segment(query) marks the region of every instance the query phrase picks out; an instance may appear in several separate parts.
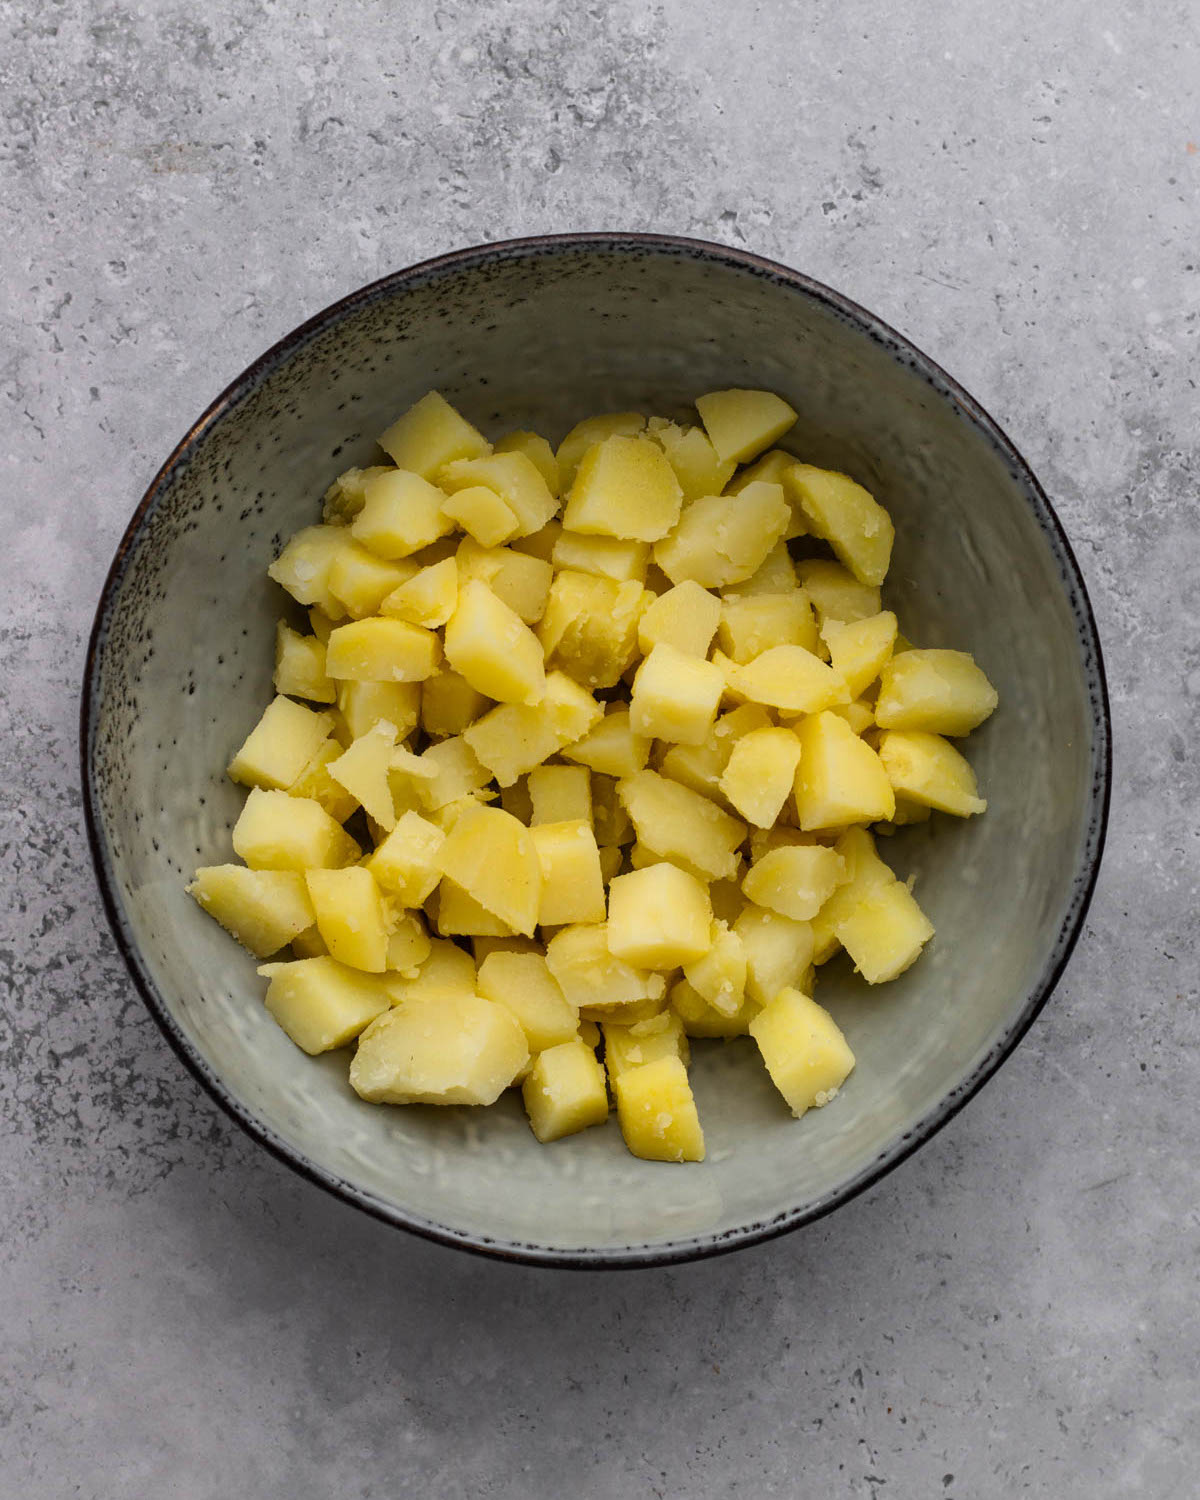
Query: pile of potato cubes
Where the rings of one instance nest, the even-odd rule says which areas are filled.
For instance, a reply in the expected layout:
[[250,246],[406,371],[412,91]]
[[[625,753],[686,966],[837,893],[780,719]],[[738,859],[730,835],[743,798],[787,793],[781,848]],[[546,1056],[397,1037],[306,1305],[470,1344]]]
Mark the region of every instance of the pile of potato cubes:
[[997,693],[967,653],[912,648],[879,598],[894,541],[890,517],[861,485],[773,446],[796,420],[792,407],[771,392],[731,388],[698,398],[699,426],[626,412],[582,420],[556,448],[529,430],[490,442],[436,392],[422,398],[379,438],[389,463],[345,472],[326,493],[323,520],[292,537],[268,572],[308,614],[277,626],[274,698],[228,768],[250,791],[231,838],[239,862],[198,869],[190,893],[236,938],[265,963],[266,1007],[297,1045],[312,1055],[356,1042],[349,1082],[369,1102],[487,1105],[519,1085],[536,1139],[546,1143],[607,1120],[612,1092],[626,1145],[639,1158],[701,1161],[705,1142],[688,1077],[689,1039],[752,1036],[773,1081],[796,1117],[833,1099],[855,1063],[837,1024],[812,998],[816,968],[843,947],[867,983],[880,984],[907,969],[934,931],[911,893],[878,856],[871,832],[945,812],[965,817],[984,811],[971,768],[953,744],[993,712]]

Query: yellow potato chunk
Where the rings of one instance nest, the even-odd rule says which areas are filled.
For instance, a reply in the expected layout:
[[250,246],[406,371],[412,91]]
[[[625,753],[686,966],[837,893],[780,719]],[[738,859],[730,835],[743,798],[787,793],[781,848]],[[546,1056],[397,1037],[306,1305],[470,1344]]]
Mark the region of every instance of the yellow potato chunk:
[[421,683],[420,724],[427,734],[434,737],[457,736],[492,706],[492,702],[457,673],[444,668]]
[[717,635],[722,650],[737,663],[745,664],[772,647],[782,645],[797,645],[815,654],[818,648],[818,635],[811,605],[804,590],[794,589],[790,593],[734,595],[721,600]]
[[545,695],[537,706],[502,704],[488,712],[462,732],[481,764],[491,772],[501,787],[511,786],[518,778],[588,733],[603,716],[603,709],[587,691],[561,672],[549,672],[546,677]]
[[485,584],[471,580],[461,590],[456,608],[445,628],[445,654],[450,666],[485,696],[503,703],[537,704],[545,691],[545,675],[542,649],[535,634]]
[[442,875],[438,859],[445,835],[440,829],[411,809],[401,816],[393,829],[378,845],[366,862],[366,867],[384,892],[406,909],[420,907],[437,885]]
[[269,869],[303,871],[310,868],[335,868],[354,863],[362,854],[359,845],[317,801],[295,797],[285,791],[252,789],[232,832],[233,851],[252,869]]
[[665,1056],[677,1058],[686,1066],[690,1059],[688,1040],[679,1016],[669,1010],[655,1016],[626,1025],[606,1021],[602,1028],[605,1045],[605,1062],[610,1082],[615,1086],[616,1079],[622,1073]]
[[665,537],[678,520],[683,496],[675,473],[659,446],[645,437],[615,434],[590,448],[579,463],[563,512],[563,527],[571,531],[650,543]]
[[441,654],[439,640],[434,632],[398,619],[378,617],[351,622],[337,628],[331,634],[326,651],[327,670],[331,678],[373,682],[418,682],[430,676],[437,667]]
[[613,435],[634,436],[646,428],[646,418],[639,413],[625,412],[598,415],[584,419],[568,432],[560,444],[556,455],[560,473],[561,493],[567,493],[573,483],[580,462],[589,450]]
[[861,897],[850,912],[838,922],[835,933],[857,969],[869,984],[885,983],[903,973],[919,956],[925,943],[934,935],[934,928],[904,883],[894,879],[890,884],[878,886]]
[[769,727],[751,731],[734,741],[728,762],[720,777],[720,789],[728,801],[747,821],[763,828],[773,826],[792,791],[800,755],[800,745],[795,735],[788,729]]
[[581,820],[591,824],[592,812],[590,773],[585,766],[542,765],[532,770],[526,780],[531,801],[531,825]]
[[316,956],[289,962],[265,965],[257,971],[269,980],[265,1001],[267,1010],[297,1046],[312,1056],[347,1045],[391,1005],[388,992],[377,978],[344,966],[329,956]]
[[314,923],[292,939],[289,945],[293,956],[297,959],[328,955],[328,949]]
[[319,932],[333,958],[349,967],[373,973],[382,973],[387,969],[388,923],[381,893],[370,871],[361,865],[343,869],[310,869],[305,877]]
[[723,1015],[732,1016],[744,1006],[747,972],[747,958],[742,938],[723,921],[714,920],[710,939],[711,945],[707,953],[683,965],[685,978],[692,987],[706,1002]]
[[644,581],[649,561],[649,545],[644,542],[601,535],[584,535],[560,529],[553,546],[551,559],[556,570],[571,570],[609,578],[617,582]]
[[632,662],[636,652],[638,622],[647,596],[641,584],[635,581],[620,583],[598,576],[565,570],[555,576],[537,633],[548,665],[562,670],[583,686],[593,689],[613,687]]
[[380,611],[383,615],[432,630],[444,625],[454,611],[458,595],[457,564],[452,556],[422,569],[409,580],[396,588],[381,601]]
[[639,667],[633,681],[630,703],[630,721],[632,732],[638,736],[691,745],[702,744],[711,732],[725,687],[724,675],[720,668],[699,656],[691,655],[663,642],[654,646]]
[[722,603],[718,598],[691,580],[685,580],[654,599],[643,611],[638,626],[638,642],[643,655],[648,655],[657,644],[670,645],[678,651],[705,659],[722,615]]
[[734,747],[740,738],[756,730],[772,727],[771,717],[766,709],[757,704],[744,704],[719,718],[703,744],[696,746],[671,745],[662,758],[659,768],[663,774],[701,794],[718,800],[722,798],[721,779],[729,763]]
[[409,994],[400,1004],[377,1017],[363,1033],[350,1067],[351,1086],[369,1102],[400,1104],[418,1102],[440,1105],[484,1105],[493,1103],[525,1067],[530,1055],[520,1024],[507,1008],[468,991],[449,991],[433,995]]
[[665,996],[665,984],[662,977],[633,966],[610,951],[606,923],[564,926],[546,944],[546,960],[568,1003],[577,1011],[592,1019],[638,1019],[647,1002],[659,1008]]
[[[738,494],[751,483],[762,481],[783,484],[783,473],[796,463],[796,456],[781,449],[771,449],[740,472],[724,489],[725,494]],[[785,540],[806,535],[808,530],[807,524],[798,506],[793,503],[791,524],[785,534]],[[785,498],[790,499],[785,486]]]
[[535,1054],[575,1039],[579,1023],[576,1011],[567,1001],[558,983],[550,972],[544,954],[536,952],[491,951],[480,963],[476,982],[478,993],[488,999],[505,1006],[521,1024],[531,1052]]
[[301,604],[318,606],[330,618],[341,618],[345,613],[344,606],[332,594],[329,588],[329,574],[334,562],[351,540],[344,526],[315,525],[302,529],[293,535],[267,569],[268,575]]
[[731,877],[738,869],[737,849],[746,835],[746,825],[727,815],[705,797],[648,769],[618,783],[618,794],[636,830],[639,841],[663,859],[680,861],[714,879]]
[[895,615],[888,610],[854,622],[826,621],[822,634],[829,651],[831,668],[842,676],[852,697],[858,699],[876,679],[891,656],[896,636],[897,624]]
[[457,883],[445,876],[441,882],[436,893],[426,905],[426,911],[435,922],[438,932],[442,937],[460,936],[501,938],[511,934],[512,930],[507,924],[489,912]]
[[881,611],[879,587],[864,584],[839,563],[821,558],[804,560],[795,565],[795,573],[817,613],[819,624],[823,626],[828,620],[847,622],[878,615]]
[[751,701],[773,707],[785,712],[815,714],[837,703],[850,701],[843,678],[810,651],[799,645],[778,645],[769,648],[744,665],[729,662],[725,673],[730,690]]
[[796,422],[797,412],[776,394],[765,390],[727,389],[699,397],[695,404],[713,447],[720,460],[744,463],[754,458],[784,434]]
[[702,1161],[705,1153],[703,1133],[685,1067],[678,1057],[665,1056],[654,1061],[622,1071],[615,1081],[618,1120],[626,1144],[633,1155],[646,1160],[675,1162]]
[[720,588],[750,579],[765,561],[786,530],[791,515],[780,485],[761,482],[749,486],[738,496],[704,496],[686,505],[676,526],[654,548],[655,561],[675,585],[689,579],[707,588]]
[[432,774],[414,783],[414,789],[420,802],[426,809],[437,810],[483,789],[491,778],[463,736],[450,736],[428,747],[419,758],[423,768]]
[[406,736],[417,726],[422,688],[418,682],[371,681],[341,680],[336,687],[338,708],[351,740],[358,739],[383,720],[395,726],[398,739]]
[[328,765],[343,754],[342,746],[335,739],[326,739],[300,775],[287,789],[288,796],[316,801],[339,824],[349,818],[359,805],[356,799],[329,775]]
[[834,1098],[856,1063],[844,1036],[827,1011],[796,989],[785,988],[761,1010],[748,1026],[774,1084],[796,1117],[802,1116],[810,1107],[822,1107]]
[[227,773],[232,780],[250,787],[284,790],[294,783],[330,735],[334,721],[329,713],[314,711],[279,695],[272,701],[229,765]]
[[348,543],[333,561],[329,571],[329,589],[341,607],[338,613],[359,620],[375,615],[383,598],[417,573],[418,565],[406,559],[387,561],[349,538]]
[[838,558],[862,584],[875,587],[883,582],[889,567],[895,530],[888,513],[866,490],[847,475],[798,463],[785,472],[784,485],[789,496],[802,512],[813,535],[829,542]]
[[783,988],[799,981],[813,960],[814,942],[813,924],[748,904],[734,923],[734,930],[741,940],[746,958],[746,995],[759,1005],[768,1003]]
[[615,878],[609,887],[608,944],[611,953],[637,967],[669,969],[693,962],[709,951],[712,941],[712,915],[706,887],[693,876],[666,861]]
[[795,802],[798,824],[803,831],[841,828],[848,824],[890,819],[895,811],[895,797],[879,756],[836,713],[814,713],[797,725],[795,732],[802,748],[795,784]]
[[495,491],[483,485],[471,485],[454,492],[442,502],[442,514],[485,547],[495,547],[514,537],[519,529],[518,518],[506,501]]
[[873,704],[865,699],[858,699],[851,703],[833,706],[829,711],[844,719],[857,735],[863,735],[868,730],[875,727]]
[[266,957],[282,948],[312,924],[315,917],[302,874],[283,870],[252,870],[239,865],[228,864],[198,868],[187,890],[201,907],[256,957]]
[[611,709],[586,735],[562,750],[563,757],[595,771],[614,777],[631,776],[646,766],[651,740],[633,733],[629,710],[623,706]]
[[498,440],[494,446],[495,453],[521,452],[536,466],[552,496],[557,498],[561,491],[559,467],[554,451],[548,441],[538,434],[527,430],[517,430]]
[[891,884],[896,878],[893,872],[878,855],[873,838],[864,827],[847,828],[833,847],[846,863],[848,880],[836,889],[812,923],[814,942],[813,962],[817,964],[825,963],[841,945],[837,933],[840,924],[866,895]]
[[530,937],[537,923],[541,888],[541,869],[530,831],[501,809],[481,806],[464,813],[450,830],[437,856],[442,872],[512,930]]
[[274,681],[275,693],[291,695],[322,703],[334,703],[337,690],[325,671],[325,645],[314,636],[303,636],[281,621],[277,624]]
[[540,866],[541,882],[537,921],[542,927],[603,921],[605,917],[605,895],[598,848],[590,821],[576,819],[535,824],[530,831]]
[[919,730],[954,737],[966,735],[990,716],[999,700],[995,689],[969,653],[951,650],[911,649],[893,657],[882,669],[875,711],[876,723],[883,729]]
[[747,1035],[749,1022],[760,1007],[747,996],[740,1007],[728,1015],[713,1006],[684,978],[675,983],[670,990],[671,1014],[677,1015],[686,1036],[695,1038],[724,1039]]
[[949,742],[940,736],[922,731],[888,730],[880,738],[878,754],[895,792],[907,799],[909,804],[916,803],[964,817],[982,813],[987,807],[986,800],[979,798],[976,777],[969,763]]
[[350,526],[351,534],[370,552],[383,559],[405,559],[453,531],[453,520],[443,513],[444,495],[436,486],[417,473],[398,468],[382,471],[366,485],[364,504]]
[[551,1047],[538,1055],[522,1085],[523,1099],[533,1133],[539,1142],[547,1143],[607,1121],[609,1107],[604,1070],[591,1049],[576,1038]]
[[407,912],[397,918],[389,929],[387,952],[387,970],[402,973],[416,973],[431,951],[431,942],[422,917],[416,912]]
[[481,433],[468,422],[438,392],[430,392],[399,417],[380,437],[379,445],[399,467],[429,479],[447,463],[457,459],[482,457],[490,451],[490,446]]
[[514,539],[509,550],[526,555],[547,565],[551,564],[555,547],[563,529],[560,522],[552,520],[538,531],[522,538]]
[[357,800],[371,818],[388,832],[395,826],[396,817],[389,779],[396,738],[395,727],[389,721],[380,720],[365,734],[356,739],[342,755],[329,763],[327,768],[330,776]]
[[704,431],[698,427],[683,428],[674,423],[667,422],[655,428],[650,435],[662,448],[679,482],[685,502],[706,495],[720,494],[726,487],[736,466],[732,459],[721,460]]
[[743,581],[725,586],[722,591],[722,598],[785,594],[797,589],[797,574],[785,541],[781,538],[771,549],[763,561],[751,576]]
[[352,467],[337,477],[324,494],[322,519],[327,523],[347,526],[359,512],[365,502],[365,487],[374,477],[387,471],[389,466],[370,466],[366,468]]
[[439,471],[438,482],[450,494],[480,485],[494,491],[516,518],[514,536],[524,536],[536,533],[554,517],[559,503],[551,493],[540,470],[526,454],[515,450],[475,459],[461,460],[449,464]]
[[387,974],[382,981],[387,987],[394,1005],[403,1004],[410,1000],[433,1000],[443,997],[474,993],[476,982],[476,966],[472,955],[449,939],[439,937],[431,940],[429,954],[419,965],[415,975]]
[[754,864],[743,879],[742,888],[747,898],[757,905],[798,921],[812,921],[837,886],[849,878],[845,862],[834,850],[820,845],[797,845],[771,850]]

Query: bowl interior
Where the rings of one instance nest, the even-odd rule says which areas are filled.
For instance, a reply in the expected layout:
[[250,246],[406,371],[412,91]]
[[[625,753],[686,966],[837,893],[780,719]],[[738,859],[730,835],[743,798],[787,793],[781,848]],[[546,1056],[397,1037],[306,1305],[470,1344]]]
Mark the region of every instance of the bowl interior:
[[[168,466],[125,545],[99,617],[89,688],[88,775],[102,879],[136,973],[177,1043],[223,1100],[274,1146],[377,1211],[453,1239],[546,1258],[679,1256],[753,1237],[826,1207],[930,1130],[1019,1033],[1063,962],[1083,910],[1101,835],[1106,752],[1102,681],[1083,588],[1043,501],[1011,452],[947,390],[937,371],[894,336],[797,278],[724,251],[613,240],[499,247],[436,263],[363,293],[294,335],[244,377]],[[515,1094],[490,1111],[377,1108],[358,1101],[346,1082],[346,1056],[306,1059],[265,1014],[253,961],[196,908],[182,888],[195,865],[229,859],[229,832],[243,798],[222,770],[271,693],[272,629],[284,602],[264,571],[283,538],[317,516],[322,489],[347,465],[370,461],[376,435],[408,403],[435,386],[491,435],[529,425],[557,440],[583,414],[632,407],[682,415],[695,394],[730,385],[766,386],[783,394],[802,414],[789,445],[811,461],[851,471],[892,511],[898,534],[885,600],[917,643],[972,650],[1000,691],[1001,709],[967,744],[991,808],[969,823],[939,817],[888,840],[882,850],[902,875],[910,874],[939,934],[919,963],[897,982],[873,992],[840,959],[822,970],[817,993],[849,1037],[858,1065],[836,1105],[793,1123],[745,1041],[696,1045],[694,1082],[708,1145],[708,1162],[688,1169],[636,1162],[622,1148],[615,1122],[545,1149],[533,1142]]]

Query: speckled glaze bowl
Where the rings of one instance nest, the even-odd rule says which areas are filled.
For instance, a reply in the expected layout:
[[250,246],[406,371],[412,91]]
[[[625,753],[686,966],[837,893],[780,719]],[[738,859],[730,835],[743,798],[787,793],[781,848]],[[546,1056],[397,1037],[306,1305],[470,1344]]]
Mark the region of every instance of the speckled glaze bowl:
[[[724,247],[659,236],[599,234],[525,240],[458,252],[385,278],[318,314],[262,356],[213,404],[167,460],[133,516],[102,592],[87,664],[82,716],[85,805],[99,881],[114,932],[147,1005],[186,1065],[248,1133],[310,1179],[383,1219],[443,1242],[518,1260],[572,1266],[625,1266],[683,1260],[750,1244],[817,1218],[880,1177],[945,1123],[1009,1055],[1051,992],[1080,930],[1100,859],[1109,790],[1110,736],[1098,635],[1076,562],[1043,490],[993,420],[931,361],[864,309],[790,269]],[[968,743],[990,810],[968,823],[938,816],[891,839],[885,851],[902,876],[911,873],[938,934],[920,962],[896,983],[870,991],[840,958],[823,969],[818,994],[849,1037],[858,1065],[835,1105],[793,1122],[746,1041],[696,1045],[693,1078],[710,1154],[702,1166],[639,1163],[624,1150],[614,1121],[546,1148],[534,1143],[515,1092],[491,1110],[369,1107],[348,1088],[345,1055],[308,1060],[266,1014],[254,963],[183,892],[193,867],[229,858],[229,833],[243,797],[222,769],[271,694],[272,632],[282,601],[264,571],[284,537],[316,517],[320,493],[342,468],[371,461],[376,435],[411,401],[435,386],[490,434],[528,425],[557,440],[583,414],[634,407],[682,415],[696,393],[738,384],[776,389],[802,413],[788,444],[812,462],[851,471],[892,511],[898,536],[885,597],[917,642],[972,650],[1000,691],[1000,710]]]

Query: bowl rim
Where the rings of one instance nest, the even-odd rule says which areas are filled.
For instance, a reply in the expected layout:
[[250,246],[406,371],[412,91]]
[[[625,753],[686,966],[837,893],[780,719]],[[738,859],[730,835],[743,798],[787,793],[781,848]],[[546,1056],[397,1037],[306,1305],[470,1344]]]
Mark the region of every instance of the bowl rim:
[[[1109,700],[1097,623],[1077,559],[1053,506],[1026,460],[988,412],[944,369],[899,332],[854,300],[801,272],[747,250],[675,234],[603,230],[513,238],[454,250],[387,274],[332,302],[279,339],[229,383],[178,442],[151,481],[122,535],[104,581],[87,646],[80,705],[80,748],[84,822],[109,928],[141,997],[169,1044],[198,1083],[247,1134],[302,1177],[384,1222],[441,1244],[508,1262],[572,1269],[611,1269],[662,1266],[720,1255],[774,1238],[815,1221],[873,1186],[937,1133],[973,1098],[1015,1049],[1043,1008],[1066,967],[1080,935],[1098,876],[1108,825],[1112,774],[1112,735]],[[1042,971],[1019,1010],[967,1076],[858,1172],[819,1198],[749,1224],[664,1241],[593,1250],[513,1240],[455,1229],[381,1199],[313,1161],[265,1124],[232,1092],[171,1015],[140,954],[125,917],[113,872],[93,772],[103,650],[112,610],[143,527],[179,468],[209,431],[293,353],[360,307],[437,276],[498,260],[529,259],[588,249],[615,255],[652,253],[699,259],[773,282],[819,303],[912,368],[988,440],[1019,484],[1059,564],[1065,593],[1074,618],[1092,719],[1092,776],[1083,841],[1063,920]]]

